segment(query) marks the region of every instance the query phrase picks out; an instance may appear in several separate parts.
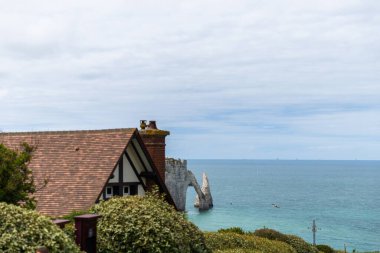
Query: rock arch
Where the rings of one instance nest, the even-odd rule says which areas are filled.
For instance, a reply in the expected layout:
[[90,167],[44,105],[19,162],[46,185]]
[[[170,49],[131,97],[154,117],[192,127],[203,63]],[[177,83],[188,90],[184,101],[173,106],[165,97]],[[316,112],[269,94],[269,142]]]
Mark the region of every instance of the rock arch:
[[199,185],[194,175],[191,171],[187,169],[187,161],[178,159],[168,158],[167,157],[166,162],[165,183],[176,205],[180,211],[185,211],[187,190],[189,186],[193,186],[197,194],[195,202],[195,206],[202,210],[207,210],[213,207],[212,199],[209,185],[207,176],[204,172],[203,175],[202,189]]

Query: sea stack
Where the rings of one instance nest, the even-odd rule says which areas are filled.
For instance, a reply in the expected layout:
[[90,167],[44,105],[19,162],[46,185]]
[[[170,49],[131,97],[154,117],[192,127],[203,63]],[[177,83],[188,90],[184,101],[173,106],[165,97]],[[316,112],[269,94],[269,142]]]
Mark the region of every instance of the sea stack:
[[200,209],[201,210],[207,210],[213,207],[213,201],[209,184],[208,178],[206,174],[207,173],[203,173],[202,180],[202,186],[201,190],[203,194],[204,198],[205,199],[201,199],[200,200],[199,195],[196,195],[194,206]]

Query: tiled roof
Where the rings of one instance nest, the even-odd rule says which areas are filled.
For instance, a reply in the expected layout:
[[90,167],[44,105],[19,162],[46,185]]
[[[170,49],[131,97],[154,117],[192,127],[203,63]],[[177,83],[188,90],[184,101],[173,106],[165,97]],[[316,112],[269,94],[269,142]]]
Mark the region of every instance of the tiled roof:
[[92,206],[98,198],[103,188],[116,165],[120,157],[133,135],[138,134],[138,131],[134,128],[128,129],[97,130],[83,131],[30,132],[10,133],[0,133],[0,142],[10,148],[15,149],[20,148],[20,143],[25,142],[37,147],[28,168],[32,169],[37,187],[42,185],[44,180],[48,180],[47,186],[35,194],[37,201],[37,210],[41,213],[53,216],[58,216],[69,213],[73,210],[83,210]]

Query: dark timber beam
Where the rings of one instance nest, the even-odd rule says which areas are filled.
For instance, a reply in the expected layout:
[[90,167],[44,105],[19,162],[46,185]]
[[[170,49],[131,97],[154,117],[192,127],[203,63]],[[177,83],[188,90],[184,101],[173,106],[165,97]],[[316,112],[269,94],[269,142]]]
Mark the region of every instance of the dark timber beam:
[[151,172],[141,172],[140,175],[142,177],[155,179],[156,176],[155,173]]
[[123,162],[123,156],[121,156],[121,158],[119,160],[119,196],[123,196],[124,192],[122,191],[124,191],[123,186],[123,167],[124,169]]
[[148,172],[148,170],[144,162],[143,161],[143,160],[138,151],[133,141],[131,141],[132,147],[137,155],[139,160],[143,167],[146,172]]

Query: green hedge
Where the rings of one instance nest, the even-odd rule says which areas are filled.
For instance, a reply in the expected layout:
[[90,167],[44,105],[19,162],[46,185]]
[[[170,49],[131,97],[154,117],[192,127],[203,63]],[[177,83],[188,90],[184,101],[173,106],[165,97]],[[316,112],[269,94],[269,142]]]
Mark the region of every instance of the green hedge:
[[325,253],[335,253],[335,250],[329,246],[327,245],[318,245],[316,246],[319,251]]
[[93,207],[92,211],[102,215],[97,227],[98,231],[98,246],[99,252],[122,252],[141,253],[145,252],[154,253],[169,253],[173,252],[188,253],[207,253],[211,251],[206,248],[204,235],[196,226],[189,222],[184,218],[183,214],[179,213],[163,199],[164,198],[156,193],[142,197],[140,196],[116,197],[109,199],[111,200],[101,202]]
[[219,250],[214,251],[214,253],[262,253],[262,251],[251,249],[246,249],[237,248],[233,249]]
[[229,233],[233,232],[231,233],[241,234],[245,234],[244,230],[242,228],[238,227],[230,227],[232,228],[228,228],[220,229],[217,231],[220,233],[225,233],[227,232]]
[[73,211],[68,214],[58,218],[63,219],[71,221],[70,222],[64,226],[63,230],[68,236],[74,240],[75,240],[75,221],[74,217],[82,215],[90,213],[89,212],[89,210],[82,210],[80,211],[77,210]]
[[272,240],[281,241],[286,243],[292,246],[297,252],[298,253],[317,253],[319,252],[317,248],[306,242],[306,241],[299,237],[294,235],[289,235],[283,234],[275,230],[266,228],[264,229],[260,229],[256,230],[253,234],[260,237],[266,238]]
[[260,237],[266,238],[272,240],[276,240],[284,242],[286,242],[288,238],[286,234],[281,233],[275,230],[267,228],[262,228],[264,229],[259,229],[255,231],[254,232],[253,234]]
[[0,252],[11,252],[9,253],[18,252],[35,253],[36,248],[39,246],[44,246],[48,248],[51,253],[60,253],[64,252],[71,253],[78,253],[80,252],[78,248],[75,244],[57,225],[53,224],[49,218],[39,215],[37,212],[25,209],[17,206],[0,203]]
[[273,253],[296,253],[296,251],[289,245],[283,242],[270,240],[265,238],[258,237],[251,234],[243,234],[223,232],[205,232],[207,244],[214,252],[221,253],[243,253],[250,252]]
[[317,248],[306,242],[306,241],[299,237],[294,235],[287,235],[288,239],[286,242],[292,246],[297,252],[298,253],[317,253],[319,252]]

